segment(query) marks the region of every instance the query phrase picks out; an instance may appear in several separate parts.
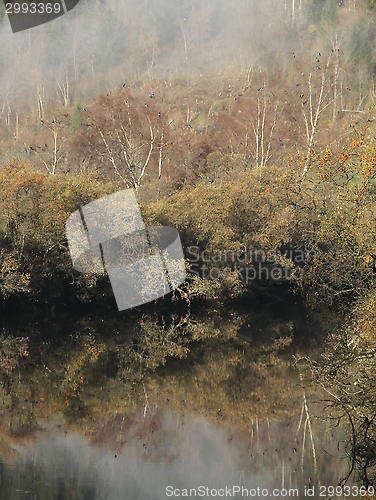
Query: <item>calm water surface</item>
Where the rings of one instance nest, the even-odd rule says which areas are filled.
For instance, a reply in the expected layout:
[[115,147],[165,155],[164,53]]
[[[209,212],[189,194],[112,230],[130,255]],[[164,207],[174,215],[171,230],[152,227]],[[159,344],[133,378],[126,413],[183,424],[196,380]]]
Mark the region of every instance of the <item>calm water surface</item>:
[[[95,378],[102,383],[82,386],[80,396],[64,400],[63,382],[55,382],[47,363],[37,374],[13,370],[11,392],[4,387],[0,418],[1,424],[0,500],[11,500],[27,498],[43,499],[138,500],[176,498],[191,493],[190,498],[214,498],[217,490],[228,487],[236,498],[248,498],[232,490],[233,486],[247,489],[253,496],[258,487],[271,497],[274,489],[284,490],[274,498],[292,498],[284,491],[294,487],[300,493],[294,498],[307,498],[306,488],[314,488],[317,499],[320,485],[335,487],[348,471],[345,443],[347,439],[344,428],[331,428],[329,422],[320,418],[321,406],[313,388],[303,388],[289,349],[273,349],[251,360],[245,349],[215,339],[205,351],[209,353],[190,362],[177,360],[172,366],[150,372],[133,385],[133,392],[123,407],[117,376],[108,376],[100,365],[95,366]],[[213,497],[199,495],[199,486],[212,490]],[[71,370],[72,359],[66,370]]]

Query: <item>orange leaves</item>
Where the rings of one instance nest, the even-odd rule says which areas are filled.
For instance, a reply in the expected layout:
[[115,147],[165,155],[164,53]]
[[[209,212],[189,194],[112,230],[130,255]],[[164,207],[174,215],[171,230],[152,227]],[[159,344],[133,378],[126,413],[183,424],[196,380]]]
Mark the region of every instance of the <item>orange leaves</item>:
[[342,152],[340,156],[340,161],[341,163],[345,163],[350,157],[350,155],[346,153],[344,153]]
[[364,140],[363,139],[356,141],[354,140],[352,141],[350,146],[352,150],[354,150],[358,147],[359,147],[363,144]]
[[366,177],[370,177],[373,171],[373,166],[368,166],[362,170],[362,172]]
[[90,358],[91,363],[97,359],[101,352],[103,352],[104,346],[96,345],[95,345],[93,341],[87,343],[83,343],[83,346],[87,352]]
[[[90,175],[80,176],[50,175],[43,172],[36,171],[24,165],[13,164],[5,167],[0,167],[0,190],[1,194],[0,213],[0,237],[8,239],[9,253],[14,261],[11,267],[5,262],[9,269],[6,286],[0,283],[0,294],[15,295],[19,293],[35,294],[48,269],[48,275],[56,273],[56,279],[60,279],[57,274],[62,271],[69,278],[70,261],[66,257],[65,249],[63,244],[65,237],[65,224],[67,217],[79,207],[88,202],[117,190],[116,186],[101,182]],[[32,269],[36,273],[40,273],[39,280],[34,280],[34,289],[30,285],[29,273]]]
[[330,150],[326,150],[319,159],[318,161],[318,165],[319,167],[323,167],[327,165],[330,165],[332,158],[332,153]]

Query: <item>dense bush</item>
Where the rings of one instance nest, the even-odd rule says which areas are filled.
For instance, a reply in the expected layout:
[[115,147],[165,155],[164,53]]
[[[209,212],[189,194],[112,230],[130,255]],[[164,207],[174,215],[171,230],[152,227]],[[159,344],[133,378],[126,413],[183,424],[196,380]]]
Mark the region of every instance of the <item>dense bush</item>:
[[[193,296],[230,297],[241,296],[244,291],[238,271],[240,267],[262,264],[270,269],[277,267],[303,270],[297,282],[286,280],[315,304],[349,304],[373,287],[376,261],[375,244],[375,204],[376,150],[374,144],[363,134],[336,153],[328,149],[311,157],[307,174],[303,175],[306,158],[297,156],[289,159],[284,166],[233,171],[236,175],[219,177],[213,182],[203,180],[157,202],[140,204],[147,225],[160,224],[175,227],[180,233],[188,262],[198,255],[197,267],[206,264],[229,271],[221,274],[215,287],[203,285],[197,275],[191,287]],[[91,300],[88,287],[94,291],[99,277],[79,274],[72,271],[65,233],[65,223],[69,215],[83,205],[120,188],[89,175],[48,175],[14,163],[0,169],[0,188],[2,193],[0,223],[2,277],[0,290],[4,298],[21,293],[35,298],[41,294],[54,301],[64,290],[65,284],[74,282],[82,292],[81,299]],[[276,281],[263,277],[248,283],[248,289],[258,290],[260,283],[268,288],[275,287]],[[262,252],[278,255],[274,260],[259,258]],[[186,287],[189,295],[189,282]]]
[[89,287],[91,277],[80,275],[78,279],[72,270],[65,232],[65,224],[69,215],[81,206],[113,191],[114,187],[101,181],[90,175],[73,177],[62,175],[50,175],[36,171],[26,166],[14,162],[8,166],[0,168],[0,235],[1,249],[0,256],[1,262],[0,293],[4,298],[14,297],[19,294],[43,301],[55,301],[68,298],[60,297],[65,287],[75,280],[77,286],[75,292],[80,294],[79,289]]

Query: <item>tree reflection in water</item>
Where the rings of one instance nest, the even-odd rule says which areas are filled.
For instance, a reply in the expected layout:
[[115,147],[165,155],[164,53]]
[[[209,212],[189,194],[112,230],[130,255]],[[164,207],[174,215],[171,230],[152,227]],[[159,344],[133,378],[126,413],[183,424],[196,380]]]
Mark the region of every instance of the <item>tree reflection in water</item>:
[[342,440],[346,438],[342,429],[330,429],[329,423],[315,417],[320,411],[314,400],[320,399],[308,393],[305,398],[292,355],[302,349],[297,334],[299,320],[269,319],[263,314],[243,317],[232,310],[223,315],[206,313],[198,317],[143,318],[115,320],[104,317],[54,324],[54,338],[48,336],[52,325],[34,325],[6,336],[8,344],[3,344],[0,427],[2,464],[0,496],[9,499],[18,498],[16,490],[31,491],[38,498],[165,498],[165,488],[169,483],[181,488],[206,484],[213,487],[243,483],[246,487],[298,487],[302,492],[306,485],[336,485],[346,473],[347,464]]

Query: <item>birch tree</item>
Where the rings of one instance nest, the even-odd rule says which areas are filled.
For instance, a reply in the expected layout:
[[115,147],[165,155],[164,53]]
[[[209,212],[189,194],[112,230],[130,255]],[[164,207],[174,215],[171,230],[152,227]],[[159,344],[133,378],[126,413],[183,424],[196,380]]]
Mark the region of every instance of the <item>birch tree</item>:
[[[307,95],[305,99],[302,98],[302,111],[305,129],[306,143],[306,157],[302,177],[304,178],[309,168],[311,157],[314,151],[314,141],[319,129],[319,124],[325,110],[336,101],[338,95],[337,86],[334,91],[335,94],[333,98],[330,93],[330,84],[328,84],[328,72],[333,53],[333,49],[329,55],[326,64],[321,66],[316,66],[316,72],[320,73],[319,77],[315,78],[311,71],[309,75],[307,85]],[[338,74],[335,78],[335,83],[337,78]],[[335,68],[335,72],[339,70]],[[321,64],[320,61],[316,64]],[[305,95],[302,92],[301,96]]]
[[233,129],[232,134],[234,141],[230,137],[231,153],[234,155],[241,154],[243,157],[243,162],[245,166],[252,165],[256,168],[260,167],[264,167],[269,164],[273,154],[273,135],[282,111],[279,99],[272,103],[272,99],[264,95],[244,105],[243,110],[235,109],[237,112],[249,109],[249,116],[246,117],[246,122],[236,119],[237,127]]
[[[60,164],[64,156],[64,152],[62,152],[62,147],[66,140],[66,138],[61,138],[58,119],[55,117],[52,121],[51,125],[47,125],[47,129],[51,132],[52,138],[52,147],[45,143],[43,147],[41,146],[35,146],[37,147],[29,146],[30,150],[34,152],[45,168],[50,175],[55,175],[58,167]],[[44,125],[43,120],[42,123]]]
[[277,120],[277,115],[279,104],[278,100],[271,113],[271,119],[269,120],[268,114],[270,110],[268,99],[264,95],[264,99],[257,98],[257,109],[255,119],[251,120],[254,138],[254,151],[255,167],[264,167],[268,163],[272,156],[271,147],[272,140]]
[[[122,120],[121,116],[110,115],[110,126],[105,128],[96,121],[95,126],[105,148],[105,157],[112,167],[114,172],[125,185],[128,188],[138,189],[141,185],[150,163],[151,156],[155,146],[156,134],[152,125],[150,118],[146,117],[148,131],[147,135],[142,132],[136,133],[138,125],[134,124],[130,109],[130,103],[127,99],[125,103],[126,111],[126,120]],[[159,173],[161,176],[162,166],[163,144],[163,132],[159,149]],[[97,152],[103,156],[103,155],[97,147]]]

